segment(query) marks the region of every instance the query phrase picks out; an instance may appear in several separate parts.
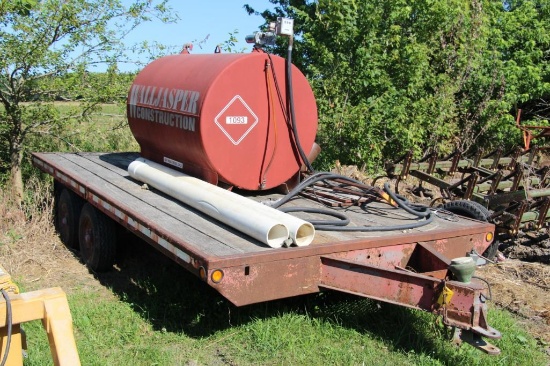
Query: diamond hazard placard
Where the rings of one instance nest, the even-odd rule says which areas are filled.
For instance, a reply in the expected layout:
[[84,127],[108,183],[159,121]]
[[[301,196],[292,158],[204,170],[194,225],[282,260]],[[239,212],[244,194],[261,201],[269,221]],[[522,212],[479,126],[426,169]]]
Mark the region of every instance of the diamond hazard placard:
[[229,139],[234,145],[238,145],[250,132],[258,123],[258,119],[252,110],[240,96],[236,95],[220,112],[214,119],[215,122],[221,130]]

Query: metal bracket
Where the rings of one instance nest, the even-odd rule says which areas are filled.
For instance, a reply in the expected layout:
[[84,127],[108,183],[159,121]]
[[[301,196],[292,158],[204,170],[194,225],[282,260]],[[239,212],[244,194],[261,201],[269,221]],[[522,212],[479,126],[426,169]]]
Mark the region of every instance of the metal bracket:
[[458,345],[465,342],[474,347],[488,354],[493,355],[498,355],[502,352],[499,348],[490,343],[486,341],[478,334],[474,332],[467,330],[456,328],[454,328],[453,343]]

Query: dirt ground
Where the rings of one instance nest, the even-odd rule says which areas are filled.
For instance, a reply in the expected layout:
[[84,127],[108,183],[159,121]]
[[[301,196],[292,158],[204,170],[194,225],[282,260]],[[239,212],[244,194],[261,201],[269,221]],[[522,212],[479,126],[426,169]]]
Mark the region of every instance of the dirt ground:
[[[61,287],[67,292],[71,292],[72,289],[86,287],[97,287],[101,286],[78,259],[76,254],[67,249],[61,242],[52,224],[53,220],[51,214],[39,215],[34,215],[27,221],[23,215],[0,203],[0,263],[16,281],[24,286],[24,291],[30,291],[47,287]],[[50,201],[45,205],[51,205]],[[49,213],[51,208],[47,207]]]
[[514,238],[510,238],[506,240],[503,240],[499,248],[506,258],[518,259],[529,262],[538,262],[548,264],[550,264],[550,239],[547,231],[535,235],[531,234],[527,234]]
[[490,284],[494,303],[498,306],[507,310],[517,315],[520,323],[529,331],[550,354],[550,265],[536,262],[526,262],[516,259],[506,259],[501,262],[478,267],[477,276],[487,279]]

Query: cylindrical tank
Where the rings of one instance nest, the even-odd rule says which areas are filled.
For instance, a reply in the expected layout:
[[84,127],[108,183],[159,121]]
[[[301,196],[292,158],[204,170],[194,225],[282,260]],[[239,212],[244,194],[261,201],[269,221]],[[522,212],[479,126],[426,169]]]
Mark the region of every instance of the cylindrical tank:
[[[269,189],[280,185],[292,179],[299,171],[302,164],[296,149],[291,127],[285,117],[288,113],[285,71],[285,60],[272,54],[273,69],[268,55],[262,52],[253,52],[249,54],[174,55],[161,58],[146,66],[137,76],[129,92],[127,103],[127,113],[131,130],[141,148],[141,156],[198,177],[214,184],[221,182],[247,190]],[[317,129],[317,109],[313,93],[305,77],[296,67],[292,65],[292,77],[296,122],[300,142],[306,155],[312,149]]]

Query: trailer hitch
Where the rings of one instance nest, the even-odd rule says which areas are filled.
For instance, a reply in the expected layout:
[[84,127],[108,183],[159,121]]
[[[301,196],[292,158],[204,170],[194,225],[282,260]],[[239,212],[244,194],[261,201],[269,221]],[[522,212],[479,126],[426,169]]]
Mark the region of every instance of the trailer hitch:
[[[494,339],[500,339],[502,333],[488,325],[488,311],[486,303],[487,297],[482,290],[478,289],[478,284],[474,282],[471,286],[461,286],[454,282],[447,287],[448,281],[442,280],[440,285],[441,289],[438,301],[440,308],[438,312],[442,315],[444,324],[453,328],[452,342],[458,344],[465,342],[478,349],[490,355],[496,355],[500,354],[500,349],[483,339],[483,337]],[[439,299],[445,298],[444,294],[454,294],[455,291],[464,291],[464,299],[472,299],[471,312],[466,317],[462,311],[455,308],[451,310],[447,307],[453,299],[446,299],[443,302]]]
[[448,260],[435,251],[431,246],[424,243],[418,243],[415,248],[428,265],[423,270],[419,268],[410,271],[407,266],[395,266],[387,268],[361,260],[335,257],[330,255],[321,257],[321,276],[319,287],[339,291],[407,307],[424,310],[441,316],[444,324],[455,329],[454,342],[458,343],[463,341],[491,355],[500,354],[500,349],[481,338],[501,339],[501,333],[488,325],[487,316],[488,311],[486,301],[490,298],[487,294],[488,288],[480,281],[474,279],[469,283],[448,280]]

